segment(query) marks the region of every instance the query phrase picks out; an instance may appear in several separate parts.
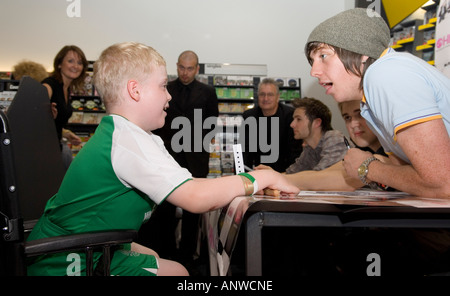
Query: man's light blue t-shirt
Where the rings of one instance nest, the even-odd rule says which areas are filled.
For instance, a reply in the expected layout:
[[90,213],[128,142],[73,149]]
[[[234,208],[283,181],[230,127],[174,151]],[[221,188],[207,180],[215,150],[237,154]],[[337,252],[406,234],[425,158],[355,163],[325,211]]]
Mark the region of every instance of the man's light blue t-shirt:
[[375,133],[387,154],[394,154],[410,164],[410,161],[396,141],[396,135],[398,131],[409,126],[435,119],[442,118],[449,134],[450,134],[450,79],[428,63],[408,53],[399,53],[391,50],[369,67],[365,75],[363,84],[365,97],[361,104],[361,114]]

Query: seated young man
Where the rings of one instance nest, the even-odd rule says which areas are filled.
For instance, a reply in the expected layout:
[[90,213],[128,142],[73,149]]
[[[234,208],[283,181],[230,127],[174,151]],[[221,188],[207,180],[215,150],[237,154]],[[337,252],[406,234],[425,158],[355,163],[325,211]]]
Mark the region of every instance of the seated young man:
[[[307,170],[292,174],[286,174],[285,176],[289,181],[302,190],[325,190],[348,191],[352,191],[365,185],[358,179],[347,176],[341,160],[338,162],[327,168],[319,171]],[[349,101],[338,104],[351,140],[358,148],[375,153],[379,159],[385,159],[386,155],[377,138],[367,125],[365,120],[361,117],[360,110],[360,101]],[[344,136],[339,140],[344,144]]]

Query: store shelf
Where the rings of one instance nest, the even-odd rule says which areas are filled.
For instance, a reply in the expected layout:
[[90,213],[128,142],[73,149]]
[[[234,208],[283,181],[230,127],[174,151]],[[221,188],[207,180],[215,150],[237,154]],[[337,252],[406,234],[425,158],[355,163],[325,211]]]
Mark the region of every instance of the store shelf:
[[17,92],[19,87],[20,81],[16,80],[4,79],[0,79],[0,109],[4,111],[5,112],[7,111]]
[[424,60],[434,66],[434,55],[435,33],[437,18],[437,8],[439,1],[430,1],[425,5],[418,9],[425,10],[425,12],[422,19],[406,20],[397,25],[396,27],[391,30],[391,48],[401,52],[409,52],[418,57]]
[[418,51],[423,50],[430,49],[434,48],[434,45],[436,41],[434,40],[436,39],[432,39],[430,40],[429,40],[424,44],[416,47],[417,52]]
[[408,38],[397,41],[397,45],[402,45],[407,43],[411,43],[414,42],[414,37],[409,37],[411,38]]
[[421,45],[416,47],[416,51],[420,51],[428,49],[432,49],[433,47],[434,46],[427,44],[423,44],[425,45]]
[[425,24],[418,27],[418,30],[421,31],[433,28],[435,28],[435,25],[431,23],[427,23],[429,24]]

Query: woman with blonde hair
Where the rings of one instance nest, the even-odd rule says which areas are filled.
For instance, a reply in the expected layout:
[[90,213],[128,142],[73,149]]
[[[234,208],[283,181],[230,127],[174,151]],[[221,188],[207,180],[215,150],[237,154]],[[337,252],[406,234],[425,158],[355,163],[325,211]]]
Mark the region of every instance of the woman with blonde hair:
[[39,63],[32,61],[28,60],[24,60],[16,64],[13,68],[13,79],[15,80],[19,80],[24,76],[28,76],[34,79],[39,82],[40,82],[49,76],[49,74],[43,65]]

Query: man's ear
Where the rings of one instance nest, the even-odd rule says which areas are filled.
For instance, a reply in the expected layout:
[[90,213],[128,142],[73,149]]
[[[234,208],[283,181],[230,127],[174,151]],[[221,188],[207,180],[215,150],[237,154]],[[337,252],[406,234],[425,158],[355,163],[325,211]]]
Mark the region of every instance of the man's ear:
[[317,118],[313,120],[313,126],[316,127],[320,127],[322,123],[322,119],[321,118]]
[[365,55],[363,55],[361,59],[361,63],[364,64],[365,64],[367,60],[369,57]]
[[127,90],[129,95],[133,100],[138,101],[139,101],[140,97],[139,86],[140,86],[138,82],[135,80],[129,80],[127,83]]

